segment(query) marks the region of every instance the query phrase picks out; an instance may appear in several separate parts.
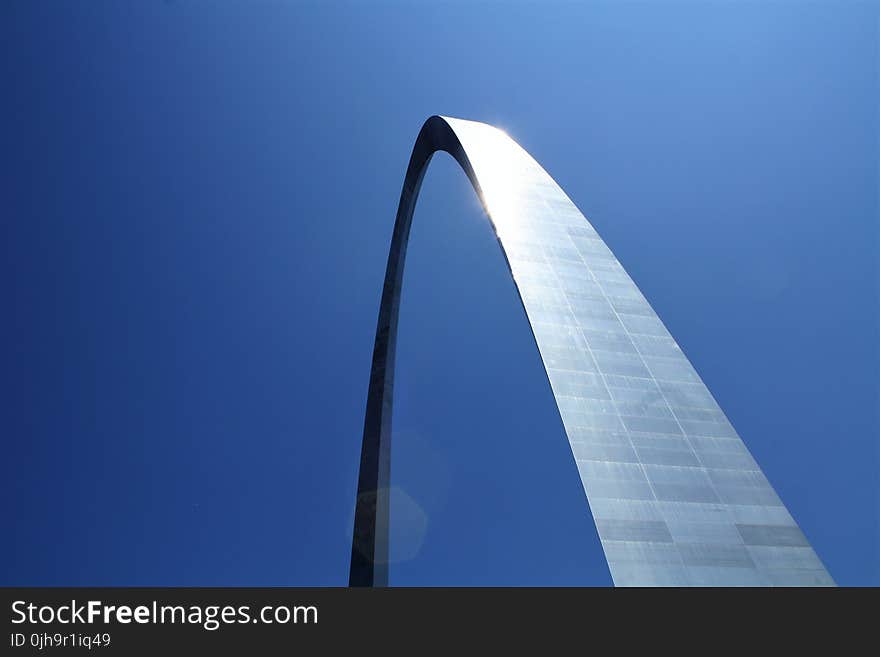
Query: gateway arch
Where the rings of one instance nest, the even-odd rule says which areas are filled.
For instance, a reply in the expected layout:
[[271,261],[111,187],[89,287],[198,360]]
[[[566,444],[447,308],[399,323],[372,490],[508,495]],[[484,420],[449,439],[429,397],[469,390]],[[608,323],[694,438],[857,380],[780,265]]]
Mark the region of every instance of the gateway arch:
[[810,586],[835,584],[815,552],[675,340],[599,235],[551,176],[523,149],[502,131],[484,123],[434,116],[425,121],[416,141],[403,184],[384,281],[371,369],[359,473],[350,570],[351,586],[388,586],[391,426],[396,338],[404,263],[414,208],[427,165],[435,151],[448,151],[464,170],[485,209],[504,254],[531,327],[563,424],[615,586]]

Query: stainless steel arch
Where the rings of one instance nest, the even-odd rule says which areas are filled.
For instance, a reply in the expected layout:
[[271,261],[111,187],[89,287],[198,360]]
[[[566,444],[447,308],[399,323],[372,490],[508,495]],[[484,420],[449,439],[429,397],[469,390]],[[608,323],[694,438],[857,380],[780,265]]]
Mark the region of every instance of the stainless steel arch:
[[629,276],[583,215],[544,169],[505,133],[484,123],[434,116],[425,121],[414,147],[401,195],[386,272],[373,355],[359,473],[350,574],[351,586],[387,586],[391,425],[396,336],[404,261],[413,212],[426,167],[436,150],[449,152],[464,170],[480,198],[504,252],[538,346],[578,468],[615,585],[834,585],[831,577],[692,366]]

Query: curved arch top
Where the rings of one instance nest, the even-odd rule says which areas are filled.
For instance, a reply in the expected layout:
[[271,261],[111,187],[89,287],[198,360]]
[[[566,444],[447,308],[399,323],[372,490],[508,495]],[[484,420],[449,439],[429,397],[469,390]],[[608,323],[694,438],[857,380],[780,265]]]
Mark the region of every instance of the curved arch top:
[[372,361],[359,472],[350,573],[351,586],[388,586],[391,426],[396,338],[404,263],[413,213],[425,171],[434,152],[447,151],[465,171],[489,218],[508,263],[548,376],[615,585],[643,586],[738,585],[833,585],[832,579],[689,361],[622,266],[568,196],[533,158],[503,131],[483,123],[432,115],[420,130],[408,165],[393,232],[382,295]]

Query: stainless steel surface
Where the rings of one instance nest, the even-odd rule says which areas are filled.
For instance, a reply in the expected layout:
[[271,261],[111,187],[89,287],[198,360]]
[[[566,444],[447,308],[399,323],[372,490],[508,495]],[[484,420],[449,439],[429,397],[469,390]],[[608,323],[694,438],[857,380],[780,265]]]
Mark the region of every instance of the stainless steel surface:
[[388,582],[388,549],[391,419],[396,331],[406,246],[420,184],[433,152],[448,151],[467,173],[489,217],[510,268],[545,367],[616,586],[834,585],[830,576],[693,367],[629,276],[584,216],[543,168],[505,133],[487,124],[435,116],[427,120],[419,135],[407,171],[392,240],[380,310],[369,389],[359,478],[350,578],[351,586],[385,586]]

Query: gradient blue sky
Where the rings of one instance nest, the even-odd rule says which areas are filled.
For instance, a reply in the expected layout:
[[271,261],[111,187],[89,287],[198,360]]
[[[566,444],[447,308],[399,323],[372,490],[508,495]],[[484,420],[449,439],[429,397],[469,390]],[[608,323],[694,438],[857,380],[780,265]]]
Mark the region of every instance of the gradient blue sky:
[[[878,193],[880,18],[877,3],[409,3],[5,2],[0,22],[3,154],[0,289],[6,312],[0,326],[2,584],[100,585],[345,585],[358,459],[373,334],[393,218],[410,147],[424,118],[435,113],[485,121],[505,129],[542,163],[595,225],[670,328],[840,585],[880,584],[878,412]],[[426,176],[409,252],[401,320],[395,422],[393,584],[609,584],[609,576],[553,401],[501,255],[465,177],[447,156],[439,155]]]

